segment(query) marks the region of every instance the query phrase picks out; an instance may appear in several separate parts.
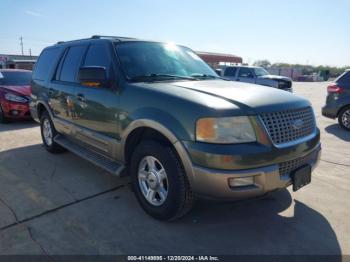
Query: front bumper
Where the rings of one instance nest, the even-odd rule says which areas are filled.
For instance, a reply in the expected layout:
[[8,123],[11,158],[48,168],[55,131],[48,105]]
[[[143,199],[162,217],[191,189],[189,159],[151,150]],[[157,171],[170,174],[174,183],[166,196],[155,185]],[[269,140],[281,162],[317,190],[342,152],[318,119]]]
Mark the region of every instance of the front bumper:
[[[307,164],[311,165],[313,171],[317,165],[321,155],[321,146],[319,143],[316,148],[311,151],[308,155],[277,164],[252,169],[238,170],[225,170],[213,169],[196,166],[194,166],[195,180],[193,189],[196,194],[207,197],[218,199],[226,199],[230,200],[250,198],[260,196],[268,192],[269,192],[285,188],[292,184],[292,180],[290,175],[293,170]],[[254,184],[249,186],[233,187],[229,186],[229,179],[236,178],[243,178],[246,177],[254,177]],[[285,168],[290,166],[290,170]]]
[[30,119],[31,117],[30,111],[29,108],[29,104],[24,103],[20,103],[4,101],[0,103],[3,110],[4,114],[6,118],[15,119]]

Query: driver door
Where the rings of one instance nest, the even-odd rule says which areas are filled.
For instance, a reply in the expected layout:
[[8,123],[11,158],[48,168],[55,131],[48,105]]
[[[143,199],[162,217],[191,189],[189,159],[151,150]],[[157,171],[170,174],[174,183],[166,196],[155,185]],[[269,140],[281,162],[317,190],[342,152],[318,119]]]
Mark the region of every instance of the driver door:
[[249,83],[256,83],[256,79],[253,70],[251,68],[247,68],[243,67],[239,69],[237,81],[239,81]]

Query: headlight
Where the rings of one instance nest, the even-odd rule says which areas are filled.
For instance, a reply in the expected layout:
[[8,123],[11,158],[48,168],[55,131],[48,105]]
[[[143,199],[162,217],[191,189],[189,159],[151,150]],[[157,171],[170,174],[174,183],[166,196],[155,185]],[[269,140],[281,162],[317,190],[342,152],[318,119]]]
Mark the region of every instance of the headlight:
[[5,95],[5,99],[9,101],[23,103],[25,103],[29,101],[25,98],[21,96],[15,95],[10,93],[6,93]]
[[203,118],[198,120],[196,124],[196,140],[202,142],[223,144],[240,143],[254,142],[256,139],[255,133],[253,128],[248,117],[244,116],[237,117],[233,117],[211,118]]

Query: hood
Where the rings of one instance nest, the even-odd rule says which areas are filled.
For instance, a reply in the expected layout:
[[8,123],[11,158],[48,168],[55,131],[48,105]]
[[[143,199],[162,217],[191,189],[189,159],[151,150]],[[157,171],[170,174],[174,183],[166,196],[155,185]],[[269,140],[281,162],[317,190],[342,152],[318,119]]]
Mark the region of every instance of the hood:
[[6,90],[14,92],[20,94],[20,95],[29,96],[31,95],[31,86],[27,85],[29,86],[0,86],[0,88],[6,89]]
[[265,79],[269,79],[280,80],[284,80],[291,81],[291,78],[283,76],[275,75],[263,75],[265,76],[260,76],[257,78]]
[[219,80],[208,80],[204,81],[185,81],[170,83],[157,83],[147,84],[149,85],[160,88],[169,92],[174,92],[179,93],[179,90],[174,87],[183,88],[193,91],[185,95],[187,99],[191,96],[195,96],[200,92],[212,96],[223,99],[233,104],[237,107],[244,110],[248,114],[253,114],[265,112],[271,112],[290,109],[310,106],[310,103],[304,99],[291,93],[280,90],[274,88],[240,82]]

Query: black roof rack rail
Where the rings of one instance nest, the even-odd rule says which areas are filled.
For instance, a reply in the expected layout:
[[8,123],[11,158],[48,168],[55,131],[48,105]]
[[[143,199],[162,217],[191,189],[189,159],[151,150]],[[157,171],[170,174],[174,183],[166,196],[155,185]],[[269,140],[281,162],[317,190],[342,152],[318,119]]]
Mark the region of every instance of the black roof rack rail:
[[69,43],[72,42],[85,40],[89,40],[91,38],[81,38],[83,39],[78,39],[67,41],[59,41],[55,44]]
[[85,40],[94,39],[104,39],[102,38],[108,39],[108,38],[117,40],[122,41],[120,40],[136,39],[136,38],[127,37],[111,36],[98,35],[94,35],[90,38],[87,38],[79,39],[68,41],[59,41],[55,44],[60,44],[72,42]]
[[107,38],[118,39],[116,40],[121,39],[135,39],[137,38],[127,37],[112,36],[98,35],[94,35],[90,38],[93,39],[98,39]]

